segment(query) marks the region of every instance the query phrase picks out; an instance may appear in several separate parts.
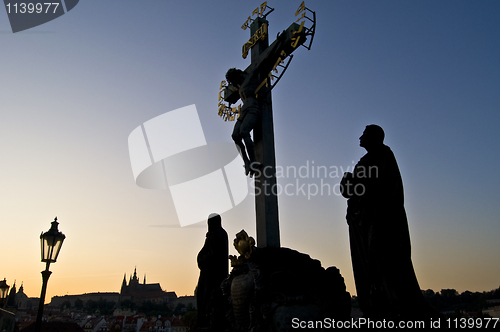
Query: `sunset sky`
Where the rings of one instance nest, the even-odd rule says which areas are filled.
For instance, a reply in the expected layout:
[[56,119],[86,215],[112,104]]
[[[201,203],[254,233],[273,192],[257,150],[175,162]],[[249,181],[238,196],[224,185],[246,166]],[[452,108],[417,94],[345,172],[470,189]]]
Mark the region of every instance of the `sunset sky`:
[[[234,122],[224,122],[217,114],[218,91],[227,68],[246,68],[251,60],[241,58],[241,47],[251,36],[239,27],[263,1],[84,0],[68,13],[46,24],[13,34],[5,11],[0,9],[0,97],[1,205],[0,278],[7,278],[8,285],[24,283],[25,294],[38,298],[41,289],[40,232],[48,230],[55,215],[66,238],[57,262],[52,265],[46,301],[56,295],[119,291],[125,272],[128,278],[136,266],[139,277],[181,295],[193,295],[199,272],[195,259],[205,240],[206,222],[180,227],[169,191],[145,189],[135,185],[128,149],[128,136],[142,123],[163,114],[195,103],[207,142],[230,142]],[[364,153],[358,139],[366,125],[374,123],[384,127],[387,144],[396,154],[405,187],[405,204],[409,222],[414,267],[422,289],[454,288],[458,291],[488,291],[500,287],[500,172],[500,19],[500,2],[495,0],[467,1],[424,0],[416,1],[306,0],[305,5],[317,13],[317,30],[311,50],[298,49],[285,75],[273,91],[276,164],[283,167],[324,166],[330,169],[352,167]],[[282,246],[298,250],[320,260],[324,267],[337,266],[345,279],[348,291],[355,295],[346,220],[346,200],[332,193],[308,197],[299,192],[278,197]],[[221,215],[230,242],[242,228],[255,237],[255,214],[253,197],[249,195],[241,204]],[[271,41],[292,23],[301,1],[270,0],[269,33]],[[281,177],[278,184],[338,184],[340,177]]]

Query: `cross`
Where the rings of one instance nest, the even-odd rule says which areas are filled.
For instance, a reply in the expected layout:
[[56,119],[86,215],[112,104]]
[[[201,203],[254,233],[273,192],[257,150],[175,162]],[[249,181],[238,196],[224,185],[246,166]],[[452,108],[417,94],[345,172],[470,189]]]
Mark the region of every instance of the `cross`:
[[[294,21],[288,28],[280,34],[270,46],[267,32],[268,22],[265,18],[273,9],[265,15],[262,15],[267,7],[267,1],[255,10],[259,16],[249,25],[250,17],[242,28],[250,27],[251,38],[243,46],[243,55],[245,59],[249,51],[251,55],[251,63],[243,72],[251,75],[256,74],[260,83],[255,91],[261,110],[261,117],[253,129],[253,136],[255,147],[255,158],[261,166],[260,171],[255,172],[255,196],[257,243],[258,247],[280,247],[280,241],[278,207],[276,168],[272,104],[271,90],[284,73],[291,59],[291,53],[306,41],[306,36],[311,36],[309,46],[304,46],[310,49],[315,28],[315,13],[313,12],[314,21],[306,16],[306,8],[303,1],[296,14],[303,14],[297,21],[306,18],[313,22],[313,26],[309,28],[304,27],[305,19],[300,25]],[[234,120],[237,109],[228,109],[225,105],[221,106],[222,100],[234,105],[241,97],[237,89],[229,85],[224,90],[224,97],[220,94],[219,115],[226,115],[226,120]],[[275,74],[280,67],[284,68],[278,78]],[[288,56],[288,63],[284,66],[284,62]],[[272,79],[277,79],[273,86]]]

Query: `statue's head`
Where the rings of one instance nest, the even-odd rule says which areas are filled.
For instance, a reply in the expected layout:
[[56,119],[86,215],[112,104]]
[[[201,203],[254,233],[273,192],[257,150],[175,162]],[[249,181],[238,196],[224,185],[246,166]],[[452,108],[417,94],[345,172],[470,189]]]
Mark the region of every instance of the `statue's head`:
[[249,237],[247,233],[243,230],[236,234],[236,238],[234,239],[233,244],[238,253],[248,259],[253,251],[255,250],[255,241],[253,237]]
[[217,228],[221,228],[222,227],[221,223],[221,219],[220,215],[216,213],[211,213],[213,214],[210,214],[207,221],[208,225],[208,229],[209,231],[213,230]]
[[383,130],[380,126],[373,124],[369,125],[367,125],[361,137],[359,138],[360,142],[360,146],[365,148],[368,149],[378,146],[383,145],[384,137],[385,139],[385,134]]
[[237,86],[235,85],[239,85],[243,82],[244,78],[244,73],[242,70],[234,68],[232,68],[228,70],[225,76],[228,83]]

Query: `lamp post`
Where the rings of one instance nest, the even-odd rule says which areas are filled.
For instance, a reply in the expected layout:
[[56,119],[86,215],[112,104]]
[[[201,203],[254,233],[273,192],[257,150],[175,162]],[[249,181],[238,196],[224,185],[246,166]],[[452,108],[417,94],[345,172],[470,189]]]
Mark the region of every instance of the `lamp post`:
[[0,281],[0,308],[3,308],[5,305],[6,300],[10,286],[6,284],[6,280],[4,277],[4,280]]
[[41,293],[35,328],[35,332],[41,331],[41,325],[46,291],[48,280],[52,272],[49,269],[50,263],[55,262],[59,254],[63,242],[66,236],[58,230],[57,216],[54,220],[51,224],[51,228],[47,232],[40,234],[41,248],[41,261],[46,263],[46,269],[41,272],[42,276],[42,288]]

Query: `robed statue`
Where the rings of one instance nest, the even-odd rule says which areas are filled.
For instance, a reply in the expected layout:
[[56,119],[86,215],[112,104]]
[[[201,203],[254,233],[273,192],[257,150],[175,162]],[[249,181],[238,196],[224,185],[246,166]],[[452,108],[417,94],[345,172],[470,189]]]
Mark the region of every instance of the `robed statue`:
[[222,296],[221,283],[228,277],[228,237],[226,232],[222,227],[221,222],[221,218],[218,214],[212,213],[208,219],[208,229],[204,246],[200,251],[197,257],[197,261],[200,272],[196,293],[197,299],[197,309],[198,313],[197,324],[198,329],[207,328],[216,329],[221,322],[220,316],[225,314],[218,311],[221,306]]
[[367,152],[356,165],[352,173],[345,173],[341,183],[342,196],[348,198],[347,219],[348,223],[353,270],[359,304],[365,317],[388,318],[400,318],[427,317],[434,314],[423,298],[412,264],[410,237],[404,201],[403,183],[395,156],[389,147],[383,144],[385,134],[382,128],[376,125],[368,125],[360,138],[360,144]]

